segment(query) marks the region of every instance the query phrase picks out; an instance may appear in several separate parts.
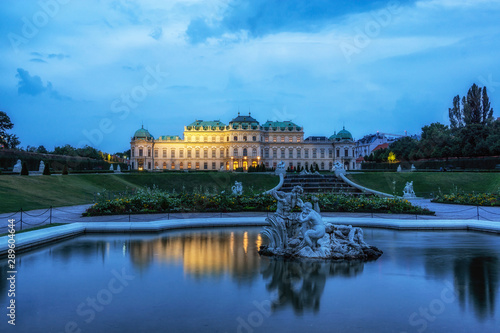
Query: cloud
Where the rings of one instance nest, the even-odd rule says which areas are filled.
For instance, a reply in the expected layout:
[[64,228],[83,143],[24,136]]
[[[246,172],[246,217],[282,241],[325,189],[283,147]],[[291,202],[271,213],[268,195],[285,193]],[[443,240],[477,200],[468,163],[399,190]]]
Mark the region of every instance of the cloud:
[[19,80],[18,85],[18,94],[20,95],[24,94],[33,96],[37,96],[46,93],[50,97],[59,100],[70,100],[70,98],[66,96],[61,95],[60,93],[53,89],[52,83],[48,82],[44,85],[40,77],[36,75],[31,76],[28,71],[18,67],[16,76]]
[[31,61],[30,62],[46,63],[47,63],[45,60],[37,58],[33,58],[29,60]]
[[[209,17],[197,17],[191,21],[186,31],[187,39],[194,44],[203,42],[212,37],[220,37],[225,34],[237,34],[243,31],[247,31],[250,37],[257,38],[270,34],[285,32],[317,32],[336,22],[345,15],[374,10],[387,5],[387,1],[357,1],[341,0],[334,2],[327,0],[318,0],[314,1],[306,0],[285,1],[279,0],[238,0],[230,3],[222,14],[222,18],[216,19]],[[413,3],[415,0],[401,0],[396,2],[401,5],[405,3]]]
[[151,33],[150,32],[149,36],[156,40],[159,40],[161,37],[163,33],[163,31],[161,27],[155,27]]

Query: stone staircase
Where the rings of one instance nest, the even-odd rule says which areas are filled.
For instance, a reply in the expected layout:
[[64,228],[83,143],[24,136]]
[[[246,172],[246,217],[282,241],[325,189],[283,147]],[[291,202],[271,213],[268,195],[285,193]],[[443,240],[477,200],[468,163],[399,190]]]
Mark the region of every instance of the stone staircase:
[[320,175],[309,175],[287,174],[284,180],[283,187],[279,190],[287,192],[291,191],[293,187],[299,185],[303,187],[305,193],[316,193],[320,192],[322,193],[327,192],[342,193],[352,195],[367,195],[360,190],[346,183],[341,179],[337,178],[334,174]]

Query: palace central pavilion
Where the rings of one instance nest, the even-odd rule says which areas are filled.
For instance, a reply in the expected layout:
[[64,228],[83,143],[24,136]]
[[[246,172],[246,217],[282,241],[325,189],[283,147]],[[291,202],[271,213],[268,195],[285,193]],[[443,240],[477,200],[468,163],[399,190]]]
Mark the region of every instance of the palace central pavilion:
[[263,163],[268,168],[275,167],[282,161],[292,169],[299,169],[303,167],[318,166],[320,170],[331,170],[334,163],[338,161],[344,165],[345,169],[356,169],[355,152],[355,143],[350,132],[344,129],[329,137],[323,136],[312,136],[305,139],[303,128],[291,121],[267,121],[262,125],[250,115],[242,115],[238,114],[237,118],[232,119],[227,126],[219,120],[209,121],[197,120],[184,127],[183,138],[176,136],[160,136],[157,140],[144,128],[137,130],[131,140],[131,167],[135,170],[224,170],[231,171],[240,168],[245,171],[251,166],[255,167]]

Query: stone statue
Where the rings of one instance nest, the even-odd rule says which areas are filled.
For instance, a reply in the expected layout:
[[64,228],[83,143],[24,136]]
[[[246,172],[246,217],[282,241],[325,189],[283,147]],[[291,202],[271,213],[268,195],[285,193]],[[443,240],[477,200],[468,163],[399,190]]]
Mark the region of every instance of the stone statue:
[[286,174],[286,172],[285,163],[282,161],[280,161],[280,164],[279,162],[275,171],[276,176],[277,175],[282,174],[280,173]]
[[114,171],[113,164],[110,164],[109,170],[112,171]]
[[412,172],[417,171],[417,170],[413,164],[412,163],[410,171]]
[[413,189],[413,181],[409,182],[407,182],[404,189],[403,194],[403,198],[416,198],[416,196]]
[[334,172],[337,177],[339,177],[340,174],[346,174],[346,171],[343,164],[341,162],[337,161],[338,162],[335,162],[333,166],[331,171]]
[[232,194],[236,196],[242,195],[243,191],[242,183],[237,181],[235,181],[235,185],[231,187],[232,191]]
[[308,175],[312,174],[309,172],[305,169],[303,170],[298,174],[303,175]]
[[41,173],[43,173],[45,166],[44,162],[41,160],[39,166],[39,170],[37,170]]
[[[379,249],[364,242],[362,229],[343,225],[334,225],[330,223],[323,223],[317,197],[312,198],[313,203],[309,202],[304,203],[300,197],[303,193],[302,187],[296,185],[291,192],[273,191],[272,195],[277,199],[277,212],[265,219],[270,225],[263,228],[262,235],[269,240],[267,245],[260,246],[259,254],[269,256],[281,256],[287,258],[309,258],[338,260],[342,259],[347,260],[355,259],[366,260],[376,259],[383,253]],[[302,212],[294,212],[294,208],[299,208]]]
[[20,159],[18,159],[16,164],[14,165],[13,170],[14,173],[21,173],[22,168],[22,164]]
[[397,172],[402,172],[402,170],[401,165],[398,165]]
[[115,171],[120,172],[121,172],[121,168],[119,164],[117,166],[117,170]]

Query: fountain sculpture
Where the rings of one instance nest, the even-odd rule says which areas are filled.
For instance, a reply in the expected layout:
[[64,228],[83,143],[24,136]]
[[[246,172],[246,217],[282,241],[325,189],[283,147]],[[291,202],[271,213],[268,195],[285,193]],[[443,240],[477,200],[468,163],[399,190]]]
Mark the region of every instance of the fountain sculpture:
[[[287,258],[308,258],[338,260],[352,260],[357,259],[366,261],[376,259],[382,255],[382,251],[365,243],[363,237],[363,232],[361,228],[344,225],[336,225],[329,223],[323,223],[317,197],[312,198],[313,203],[309,202],[304,203],[300,197],[303,193],[302,186],[295,186],[291,192],[273,191],[272,195],[277,199],[277,212],[265,219],[270,225],[263,228],[262,234],[268,238],[268,244],[260,247],[259,254],[269,256],[275,256]],[[292,212],[295,207],[301,208],[301,212]]]

